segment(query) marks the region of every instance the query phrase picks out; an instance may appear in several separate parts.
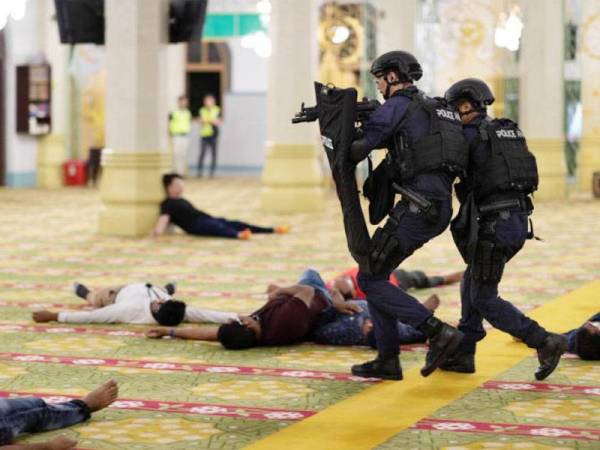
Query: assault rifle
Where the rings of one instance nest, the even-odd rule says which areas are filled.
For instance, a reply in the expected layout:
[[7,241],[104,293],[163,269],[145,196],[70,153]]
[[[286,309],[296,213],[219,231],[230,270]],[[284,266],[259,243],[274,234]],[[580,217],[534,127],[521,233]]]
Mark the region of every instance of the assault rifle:
[[[380,102],[376,100],[370,100],[364,97],[363,100],[356,103],[356,115],[355,122],[364,122],[374,110],[380,106]],[[292,120],[292,124],[307,122],[315,122],[318,118],[318,111],[317,106],[309,107],[304,106],[306,105],[302,101],[300,112],[296,113]]]

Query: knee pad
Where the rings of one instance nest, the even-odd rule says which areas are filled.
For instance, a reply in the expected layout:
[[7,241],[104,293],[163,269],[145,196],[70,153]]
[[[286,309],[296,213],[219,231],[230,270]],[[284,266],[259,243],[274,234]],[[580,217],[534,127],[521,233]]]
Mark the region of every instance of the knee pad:
[[389,232],[384,228],[377,228],[371,240],[370,265],[374,274],[386,272],[390,272],[396,267],[393,267],[393,262],[395,255],[397,255],[400,245],[397,239]]
[[489,283],[497,283],[501,280],[505,264],[507,258],[504,249],[500,246],[491,241],[480,240],[477,244],[473,264],[473,280]]

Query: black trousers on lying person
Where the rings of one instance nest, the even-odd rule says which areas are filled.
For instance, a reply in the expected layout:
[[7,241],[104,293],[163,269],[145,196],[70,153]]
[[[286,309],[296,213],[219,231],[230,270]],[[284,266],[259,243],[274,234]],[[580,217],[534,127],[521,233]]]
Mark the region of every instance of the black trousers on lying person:
[[274,228],[270,227],[262,227],[239,221],[233,221],[222,218],[208,217],[210,218],[201,218],[196,221],[192,229],[187,231],[191,234],[201,236],[213,236],[231,238],[237,238],[239,232],[249,228],[252,233],[261,234],[270,234],[275,232]]

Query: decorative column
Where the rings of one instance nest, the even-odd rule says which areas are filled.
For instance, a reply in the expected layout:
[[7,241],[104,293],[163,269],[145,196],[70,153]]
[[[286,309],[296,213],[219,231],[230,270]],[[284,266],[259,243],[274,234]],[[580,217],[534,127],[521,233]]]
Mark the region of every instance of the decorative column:
[[107,88],[106,97],[106,139],[107,147],[103,153],[103,172],[100,191],[103,207],[99,222],[99,233],[123,236],[139,236],[149,232],[158,215],[158,203],[165,196],[161,184],[161,174],[170,169],[170,159],[167,151],[167,90],[168,0],[127,0],[105,0]]
[[[432,65],[435,72],[432,82],[427,83],[430,74],[425,73],[420,84],[430,87],[429,95],[443,95],[450,85],[461,79],[475,76],[485,81],[494,91],[497,84],[502,81],[505,70],[502,50],[496,47],[494,40],[494,32],[497,21],[502,11],[503,3],[495,0],[482,0],[475,2],[468,0],[448,0],[444,2],[429,0],[422,3],[421,8],[422,19],[431,34],[427,39],[419,33],[419,48],[426,62],[433,59],[426,67]],[[436,46],[432,49],[428,48],[431,44]]]
[[580,155],[578,165],[578,177],[580,190],[590,193],[592,186],[592,178],[594,172],[600,171],[600,44],[600,3],[596,0],[583,0],[583,16],[581,33],[582,73],[582,88],[581,93],[583,117],[583,124]]
[[60,44],[55,18],[55,3],[51,0],[44,0],[39,2],[40,12],[39,17],[40,47],[44,49],[48,62],[51,66],[51,75],[52,79],[51,88],[52,101],[51,106],[52,127],[51,134],[39,138],[37,156],[37,183],[40,188],[55,188],[62,187],[63,183],[62,165],[68,157],[67,147],[65,139],[66,117],[65,107],[68,94],[68,85],[67,64],[68,46]]
[[559,0],[527,0],[521,2],[525,24],[521,41],[519,105],[519,123],[527,138],[529,147],[536,157],[540,179],[539,189],[535,194],[538,199],[564,199],[567,195],[564,126],[564,73],[563,69],[564,47],[563,1]]
[[403,50],[415,54],[416,45],[416,29],[418,2],[417,0],[380,0],[373,4],[383,13],[377,20],[377,55],[394,50]]
[[299,212],[321,210],[324,204],[323,176],[319,155],[322,150],[317,146],[315,137],[317,127],[315,123],[292,125],[291,120],[294,113],[298,111],[302,100],[308,105],[314,104],[315,98],[313,83],[316,71],[317,46],[316,37],[316,16],[318,9],[315,1],[278,0],[271,3],[272,7],[270,27],[270,34],[272,45],[272,54],[269,61],[269,85],[267,95],[267,154],[262,176],[261,205],[263,210],[271,212]]

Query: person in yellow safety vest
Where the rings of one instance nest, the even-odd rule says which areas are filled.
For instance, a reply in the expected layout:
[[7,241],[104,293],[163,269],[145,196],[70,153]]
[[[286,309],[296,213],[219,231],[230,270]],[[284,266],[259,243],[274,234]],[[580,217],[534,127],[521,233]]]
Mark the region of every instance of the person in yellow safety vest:
[[189,146],[189,135],[191,127],[192,117],[190,110],[188,108],[188,97],[182,94],[178,99],[178,108],[169,114],[169,133],[171,137],[173,160],[173,170],[183,175],[186,173],[187,163],[187,154]]
[[200,109],[199,113],[200,119],[200,123],[201,149],[198,166],[198,176],[202,177],[204,158],[208,148],[211,150],[211,155],[210,178],[214,177],[215,167],[216,169],[218,131],[222,121],[220,117],[221,112],[220,107],[216,105],[215,97],[210,93],[203,98],[203,105]]

